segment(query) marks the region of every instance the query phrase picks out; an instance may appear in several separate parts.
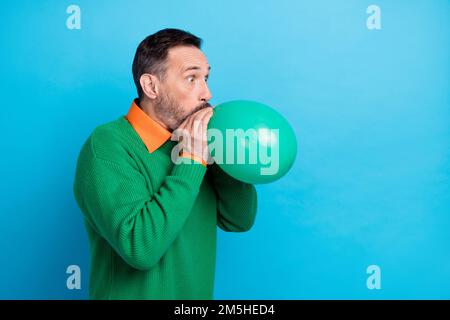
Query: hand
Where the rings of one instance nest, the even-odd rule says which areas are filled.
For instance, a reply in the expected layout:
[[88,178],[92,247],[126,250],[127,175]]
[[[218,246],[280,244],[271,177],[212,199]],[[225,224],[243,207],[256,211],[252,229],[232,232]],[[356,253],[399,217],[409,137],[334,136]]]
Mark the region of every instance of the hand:
[[212,107],[207,107],[200,110],[190,116],[173,132],[171,140],[175,140],[180,141],[179,145],[180,155],[183,153],[188,153],[208,163],[209,154],[207,146],[207,126],[212,115],[213,115],[213,111]]

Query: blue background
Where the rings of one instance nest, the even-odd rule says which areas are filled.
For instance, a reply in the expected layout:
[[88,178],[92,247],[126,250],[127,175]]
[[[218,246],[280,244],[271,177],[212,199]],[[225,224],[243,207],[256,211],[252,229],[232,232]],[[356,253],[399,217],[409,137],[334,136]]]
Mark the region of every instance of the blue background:
[[[258,186],[259,210],[254,229],[241,235],[219,231],[215,299],[383,299],[450,298],[450,200],[449,196],[450,158],[449,40],[450,4],[449,0],[369,1],[344,0],[286,1],[114,1],[40,1],[4,2],[0,14],[1,27],[0,74],[1,91],[0,226],[0,299],[87,299],[89,267],[88,244],[81,213],[76,205],[72,191],[76,160],[81,146],[94,127],[126,113],[136,93],[131,73],[131,64],[137,45],[145,36],[165,27],[183,28],[203,38],[204,50],[212,67],[210,82],[214,104],[235,99],[251,99],[273,106],[289,120],[296,132],[299,144],[297,161],[287,176],[272,184]],[[66,268],[72,264],[80,265],[82,272],[82,290],[68,290]],[[366,9],[371,3],[381,7],[382,30],[368,30]],[[81,7],[81,30],[68,30],[66,9],[71,3]],[[381,290],[368,290],[366,268],[373,263],[381,268]]]

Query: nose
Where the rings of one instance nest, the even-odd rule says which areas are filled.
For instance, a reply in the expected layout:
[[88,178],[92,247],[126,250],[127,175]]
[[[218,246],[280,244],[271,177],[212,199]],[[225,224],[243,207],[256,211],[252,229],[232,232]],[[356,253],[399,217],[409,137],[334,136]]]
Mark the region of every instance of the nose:
[[212,95],[206,82],[204,83],[204,87],[202,91],[201,100],[204,102],[208,102],[212,97]]

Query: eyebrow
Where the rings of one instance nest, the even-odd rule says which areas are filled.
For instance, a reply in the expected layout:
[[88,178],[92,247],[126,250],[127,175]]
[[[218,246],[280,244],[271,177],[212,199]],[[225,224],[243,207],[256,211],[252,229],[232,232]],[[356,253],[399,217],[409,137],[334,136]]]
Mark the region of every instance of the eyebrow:
[[[183,73],[191,70],[201,70],[201,67],[197,66],[190,66],[186,68],[185,68],[183,72]],[[208,67],[208,73],[211,69],[211,66]]]

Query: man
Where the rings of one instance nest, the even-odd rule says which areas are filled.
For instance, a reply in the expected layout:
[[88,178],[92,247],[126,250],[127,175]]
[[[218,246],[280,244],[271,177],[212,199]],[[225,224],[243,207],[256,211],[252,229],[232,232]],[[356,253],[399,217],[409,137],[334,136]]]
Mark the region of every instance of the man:
[[[96,128],[83,146],[79,156],[74,186],[75,198],[84,215],[91,250],[91,267],[89,289],[91,299],[213,299],[217,226],[226,231],[243,232],[251,228],[256,217],[257,195],[254,186],[233,179],[208,159],[206,129],[214,109],[207,102],[212,98],[207,83],[210,67],[201,49],[201,39],[182,30],[164,29],[144,39],[137,48],[132,70],[139,97],[133,101],[127,115]],[[174,146],[179,151],[173,156]]]

